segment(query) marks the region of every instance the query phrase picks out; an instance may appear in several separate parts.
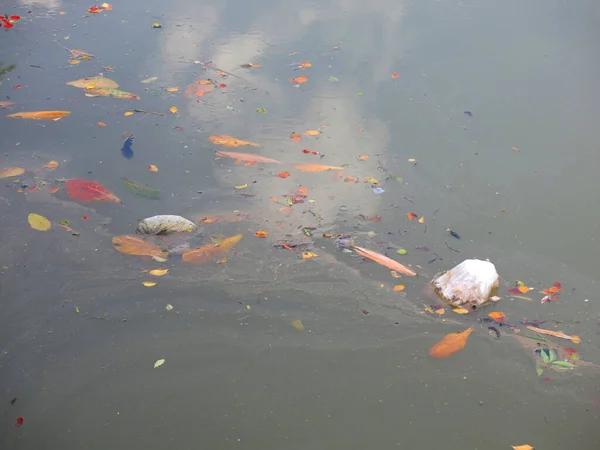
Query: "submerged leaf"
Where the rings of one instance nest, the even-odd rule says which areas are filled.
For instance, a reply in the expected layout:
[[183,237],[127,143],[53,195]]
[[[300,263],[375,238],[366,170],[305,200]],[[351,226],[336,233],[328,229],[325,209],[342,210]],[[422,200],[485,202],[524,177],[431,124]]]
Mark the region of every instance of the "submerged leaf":
[[66,181],[65,185],[68,195],[73,199],[85,202],[110,202],[121,203],[121,200],[113,193],[100,184],[99,181],[74,178]]
[[320,172],[336,170],[344,170],[344,167],[323,165],[311,163],[307,163],[305,164],[299,164],[295,165],[296,169],[307,172]]
[[108,97],[118,99],[140,99],[137,95],[127,92],[123,91],[113,88],[85,88],[85,95],[89,97]]
[[137,195],[144,198],[158,200],[156,199],[160,199],[160,191],[157,189],[147,185],[144,185],[139,182],[123,178],[123,182],[126,187]]
[[276,160],[258,155],[246,153],[236,152],[216,151],[215,153],[217,156],[230,158],[242,161],[256,162],[263,163],[270,163],[279,164],[280,162]]
[[305,328],[303,324],[300,320],[295,320],[291,322],[291,325],[298,330],[303,331]]
[[429,352],[430,356],[437,358],[442,358],[447,357],[463,349],[467,342],[469,336],[473,330],[473,328],[469,328],[462,332],[448,334],[440,341],[431,348]]
[[239,234],[223,240],[220,245],[216,246],[213,244],[207,244],[201,247],[183,253],[182,256],[183,261],[194,264],[199,263],[203,263],[215,259],[219,254],[227,252],[243,238],[243,234]]
[[13,167],[9,168],[8,168],[1,170],[0,171],[0,179],[5,178],[14,177],[22,175],[25,171],[23,168]]
[[129,235],[113,236],[112,242],[116,250],[122,253],[137,256],[165,257],[166,255],[162,250],[152,243],[146,241],[143,237]]
[[83,89],[102,88],[110,88],[115,89],[119,87],[119,84],[112,80],[111,79],[99,76],[94,77],[89,77],[65,83],[67,85]]
[[28,217],[28,221],[31,227],[32,228],[39,231],[48,231],[51,227],[51,223],[46,217],[39,215],[35,213],[30,213]]

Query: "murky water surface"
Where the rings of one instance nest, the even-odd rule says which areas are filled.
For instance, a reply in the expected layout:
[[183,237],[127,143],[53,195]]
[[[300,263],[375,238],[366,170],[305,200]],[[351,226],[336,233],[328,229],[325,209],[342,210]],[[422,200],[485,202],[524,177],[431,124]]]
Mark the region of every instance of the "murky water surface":
[[[0,29],[0,102],[15,102],[2,113],[49,110],[72,112],[58,121],[0,117],[0,168],[19,167],[24,174],[0,180],[0,304],[0,385],[2,389],[1,449],[161,449],[234,448],[271,449],[395,448],[505,449],[526,443],[538,449],[598,449],[599,390],[598,209],[597,79],[600,5],[596,2],[390,1],[289,1],[125,2],[93,15],[84,13],[92,4],[23,0],[2,5],[1,14],[21,16],[10,29]],[[140,219],[158,214],[177,214],[200,224],[191,238],[154,238],[157,247],[201,247],[222,236],[245,235],[228,253],[215,254],[202,264],[189,264],[175,253],[164,262],[117,252],[110,239],[133,233]],[[426,289],[430,278],[467,258],[490,259],[501,275],[500,302],[467,315],[429,313],[441,302]],[[417,277],[394,278],[388,269],[339,248],[337,236],[350,235],[357,245],[384,253],[419,272]],[[101,74],[140,100],[86,96],[85,90],[64,83]],[[68,194],[65,179],[96,180],[123,202],[81,202]],[[464,350],[446,359],[432,359],[427,351],[446,334],[475,328]],[[554,338],[538,353],[524,320],[545,322],[538,326],[581,337],[581,344]],[[160,190],[160,199],[145,199],[125,187],[122,177]],[[278,160],[280,164],[247,161],[216,155],[216,151],[242,152]],[[214,135],[227,135],[261,145],[229,148],[214,144]],[[48,217],[53,227],[44,233],[29,227],[30,212]],[[562,283],[559,300],[541,304],[543,289]],[[322,172],[302,171],[299,163],[340,167]],[[121,150],[128,135],[133,135],[133,157],[125,159]],[[504,311],[506,324],[486,322],[491,311]],[[532,289],[518,296],[508,293],[518,280]],[[575,367],[552,364],[551,347],[559,344],[558,359]],[[170,269],[163,277],[151,277],[150,269]],[[60,163],[56,169],[43,168],[51,159]]]

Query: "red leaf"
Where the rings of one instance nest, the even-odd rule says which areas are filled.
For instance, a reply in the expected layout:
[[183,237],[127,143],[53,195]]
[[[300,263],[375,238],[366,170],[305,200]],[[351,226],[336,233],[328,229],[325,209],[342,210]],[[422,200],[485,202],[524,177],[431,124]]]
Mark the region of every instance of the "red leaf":
[[227,85],[223,83],[221,83],[220,85],[219,83],[219,88],[223,88],[222,89],[227,87]]
[[17,21],[21,19],[21,17],[17,15],[12,15],[11,17],[10,15],[10,20]]
[[108,190],[97,181],[74,178],[75,179],[70,179],[65,182],[65,186],[68,194],[71,198],[84,202],[110,202],[121,203],[121,201],[115,194]]
[[287,178],[291,175],[290,174],[289,172],[280,172],[280,173],[276,175],[281,178]]
[[305,154],[309,154],[311,152],[309,150],[305,149],[304,149],[301,151]]
[[14,425],[12,426],[16,427],[20,427],[22,426],[24,422],[24,418],[22,416],[18,416]]
[[418,219],[418,215],[414,214],[416,213],[409,212],[408,214],[407,212],[407,216],[409,220],[413,220]]
[[521,294],[521,291],[517,288],[511,288],[506,291],[510,294],[517,295]]

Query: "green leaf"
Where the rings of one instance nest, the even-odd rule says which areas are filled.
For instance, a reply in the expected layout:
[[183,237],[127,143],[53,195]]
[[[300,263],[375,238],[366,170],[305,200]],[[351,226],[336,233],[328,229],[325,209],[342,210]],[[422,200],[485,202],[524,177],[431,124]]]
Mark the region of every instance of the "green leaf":
[[560,360],[556,360],[551,363],[552,365],[567,368],[574,368],[577,367],[573,364],[569,362]]
[[547,348],[545,345],[544,348],[541,349],[541,356],[544,363],[547,364],[550,362],[550,359],[547,353],[546,352]]
[[407,250],[401,248],[397,250],[397,254],[401,255],[405,255],[407,254]]
[[338,78],[334,76],[330,76],[328,80],[330,82],[339,82],[339,79]]
[[262,114],[266,114],[267,110],[266,112],[266,109],[262,108],[258,108],[257,107],[256,112]]
[[358,91],[357,94],[358,96],[362,96],[363,94],[363,92],[362,91]]
[[151,187],[147,185],[143,185],[140,183],[123,177],[123,182],[126,187],[137,195],[145,198],[152,199],[156,199],[154,200],[160,199],[160,192],[158,189]]
[[543,368],[539,361],[540,360],[536,360],[536,372],[539,378],[543,373]]
[[557,357],[556,353],[552,348],[548,349],[549,355],[549,361],[551,362],[556,361]]
[[403,183],[403,181],[404,181],[402,177],[398,176],[395,177],[395,178],[399,183]]

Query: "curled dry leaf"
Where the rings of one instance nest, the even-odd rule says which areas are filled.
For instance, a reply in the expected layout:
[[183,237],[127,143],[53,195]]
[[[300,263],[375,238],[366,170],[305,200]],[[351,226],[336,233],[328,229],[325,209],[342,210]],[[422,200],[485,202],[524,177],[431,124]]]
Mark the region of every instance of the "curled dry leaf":
[[168,92],[177,92],[181,89],[178,87],[168,87],[164,89]]
[[143,284],[143,286],[147,287],[151,287],[156,286],[157,283],[155,282],[149,281],[145,281],[141,283]]
[[467,342],[469,336],[473,330],[473,328],[469,328],[462,332],[448,334],[440,341],[431,348],[429,352],[430,356],[437,358],[442,358],[450,356],[455,353],[456,353],[464,348]]
[[126,111],[124,114],[124,116],[131,116],[135,113],[132,111]]
[[22,175],[25,171],[23,168],[15,167],[12,167],[0,170],[0,179],[14,177]]
[[289,135],[289,137],[294,143],[298,143],[302,140],[302,136],[300,134],[293,132]]
[[361,161],[364,161],[368,159],[370,157],[367,155],[362,155],[357,158]]
[[460,308],[452,308],[452,311],[458,314],[464,315],[469,313],[469,310],[465,309],[466,308],[462,308],[458,307]]
[[35,213],[30,213],[28,216],[28,221],[30,226],[34,229],[40,231],[48,231],[51,227],[51,223],[46,217],[39,215]]
[[130,235],[114,236],[112,242],[116,250],[123,253],[136,256],[165,257],[166,253],[164,252],[154,244],[147,241],[142,237]]

